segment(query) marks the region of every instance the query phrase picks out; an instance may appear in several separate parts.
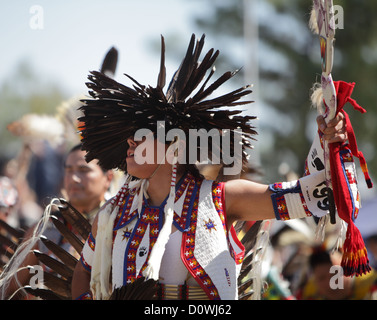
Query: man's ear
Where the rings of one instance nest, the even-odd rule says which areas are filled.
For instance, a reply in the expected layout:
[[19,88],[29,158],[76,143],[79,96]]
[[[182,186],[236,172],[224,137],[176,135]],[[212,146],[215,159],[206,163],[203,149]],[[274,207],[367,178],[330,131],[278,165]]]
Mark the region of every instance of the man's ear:
[[108,183],[108,187],[107,189],[109,188],[112,181],[114,177],[114,173],[113,170],[108,170],[105,174],[107,178]]

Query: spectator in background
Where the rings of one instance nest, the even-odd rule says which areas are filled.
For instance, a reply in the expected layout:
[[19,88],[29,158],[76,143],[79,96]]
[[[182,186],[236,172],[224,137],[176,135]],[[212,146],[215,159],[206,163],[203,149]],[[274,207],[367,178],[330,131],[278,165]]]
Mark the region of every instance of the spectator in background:
[[26,178],[30,187],[35,193],[37,203],[43,208],[48,204],[50,198],[56,196],[60,191],[62,187],[63,171],[63,164],[66,151],[64,145],[57,147],[53,147],[46,141],[33,142],[33,153],[30,159],[29,168]]
[[[106,193],[109,189],[113,178],[113,172],[104,170],[98,165],[96,160],[87,163],[85,159],[86,152],[81,150],[81,145],[77,145],[69,151],[64,164],[64,186],[63,195],[69,202],[75,208],[84,215],[89,222],[92,222],[100,207],[106,201]],[[53,241],[75,256],[75,251],[52,224],[46,229],[45,233],[49,240]],[[22,286],[27,285],[32,275],[27,268],[17,273],[18,280]],[[38,265],[40,260],[32,253],[30,253],[19,267],[31,265]],[[9,297],[20,287],[12,280],[5,295]],[[49,253],[47,248],[39,241],[32,250],[37,249],[45,253]],[[34,227],[26,231],[25,240],[29,239],[34,231]]]
[[113,179],[113,172],[104,170],[98,165],[96,160],[87,163],[85,159],[86,152],[81,150],[81,145],[77,145],[70,150],[64,164],[64,188],[63,193],[66,192],[66,197],[73,206],[85,216],[91,223],[101,205],[105,202],[106,194]]
[[303,300],[369,300],[371,289],[375,280],[377,279],[377,275],[374,270],[366,275],[355,277],[347,277],[343,276],[342,269],[340,265],[341,261],[341,254],[338,250],[330,254],[330,253],[321,247],[313,249],[313,252],[309,258],[309,263],[311,274],[307,282],[297,296],[298,299]]

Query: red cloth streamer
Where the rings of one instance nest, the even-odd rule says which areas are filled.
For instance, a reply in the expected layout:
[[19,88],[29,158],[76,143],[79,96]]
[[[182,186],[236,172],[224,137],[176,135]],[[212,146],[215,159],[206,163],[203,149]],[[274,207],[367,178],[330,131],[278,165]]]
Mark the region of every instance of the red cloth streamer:
[[368,273],[371,270],[364,242],[360,233],[353,220],[357,217],[357,208],[355,208],[353,196],[342,164],[342,153],[349,151],[354,156],[358,158],[364,174],[366,182],[370,189],[373,185],[368,172],[365,159],[362,153],[358,150],[355,135],[349,117],[343,108],[346,103],[350,102],[354,109],[362,113],[366,112],[351,96],[355,83],[347,83],[343,81],[335,81],[334,83],[337,94],[337,113],[342,112],[345,117],[347,131],[349,144],[335,143],[329,143],[331,176],[333,188],[334,198],[339,217],[348,224],[346,238],[343,247],[343,256],[341,265],[345,276],[357,276]]

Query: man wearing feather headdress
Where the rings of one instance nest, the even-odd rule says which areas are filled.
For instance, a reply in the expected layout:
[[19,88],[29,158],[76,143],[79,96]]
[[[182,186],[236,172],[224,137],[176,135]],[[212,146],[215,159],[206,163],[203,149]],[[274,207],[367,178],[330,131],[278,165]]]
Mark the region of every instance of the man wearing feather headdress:
[[[200,175],[196,165],[200,154],[208,152],[208,160],[215,161],[213,155],[219,150],[221,164],[226,164],[226,150],[245,165],[247,161],[246,149],[250,147],[250,141],[256,133],[250,123],[255,117],[242,115],[235,107],[250,102],[239,100],[251,92],[246,86],[212,99],[206,99],[225,82],[234,76],[237,72],[227,72],[207,87],[208,82],[215,71],[213,66],[219,52],[212,49],[199,61],[204,44],[204,36],[197,42],[193,34],[186,54],[180,66],[174,75],[165,94],[163,90],[165,83],[164,41],[163,37],[160,71],[156,87],[145,86],[128,76],[134,83],[133,88],[123,85],[98,72],[91,72],[88,85],[92,99],[84,100],[81,132],[83,148],[87,153],[86,160],[98,159],[101,165],[109,169],[115,168],[123,170],[128,174],[127,180],[116,196],[106,203],[95,219],[92,230],[82,251],[81,262],[76,267],[72,284],[72,297],[78,299],[131,299],[156,297],[162,299],[238,299],[237,282],[244,256],[244,247],[237,238],[233,225],[237,221],[301,218],[315,213],[308,209],[309,196],[324,180],[324,173],[312,174],[293,182],[276,184],[270,186],[239,179],[221,182],[207,180]],[[321,116],[317,119],[324,139],[330,142],[345,142],[343,114],[326,124]],[[213,134],[211,147],[203,148],[189,142],[188,136],[193,131],[218,132],[220,141]],[[137,138],[136,134],[140,128],[152,134]],[[162,140],[158,134],[161,125],[167,134]],[[189,159],[193,150],[197,151],[195,161]],[[148,153],[153,161],[142,163]],[[204,79],[209,69],[209,76]]]

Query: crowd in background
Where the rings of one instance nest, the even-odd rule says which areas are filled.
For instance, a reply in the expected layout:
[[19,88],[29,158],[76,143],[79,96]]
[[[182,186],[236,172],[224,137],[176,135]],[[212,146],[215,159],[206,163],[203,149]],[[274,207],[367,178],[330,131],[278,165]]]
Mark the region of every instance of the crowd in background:
[[[334,225],[328,224],[324,230],[319,230],[319,221],[312,218],[293,220],[284,222],[271,220],[268,227],[269,241],[264,248],[261,275],[264,284],[261,299],[269,300],[274,299],[324,299],[347,300],[377,299],[377,275],[375,271],[377,267],[377,228],[364,239],[368,250],[372,271],[366,275],[352,278],[344,277],[340,268],[341,254],[341,248],[335,248],[341,232],[341,225],[339,221]],[[83,182],[78,178],[72,177],[72,169],[68,169],[66,162],[69,152],[64,148],[53,148],[47,143],[40,143],[31,150],[27,148],[21,151],[17,158],[7,160],[2,162],[0,183],[0,219],[17,229],[28,230],[43,216],[44,209],[51,199],[57,197],[69,198],[67,191],[67,176],[71,175],[71,183],[79,185]],[[106,197],[110,197],[112,192],[117,190],[120,182],[112,181],[118,184],[111,189],[110,184],[106,184]],[[80,150],[76,161],[84,162],[84,152]],[[71,186],[71,199],[76,189]],[[73,205],[80,206],[78,201],[73,201]]]

